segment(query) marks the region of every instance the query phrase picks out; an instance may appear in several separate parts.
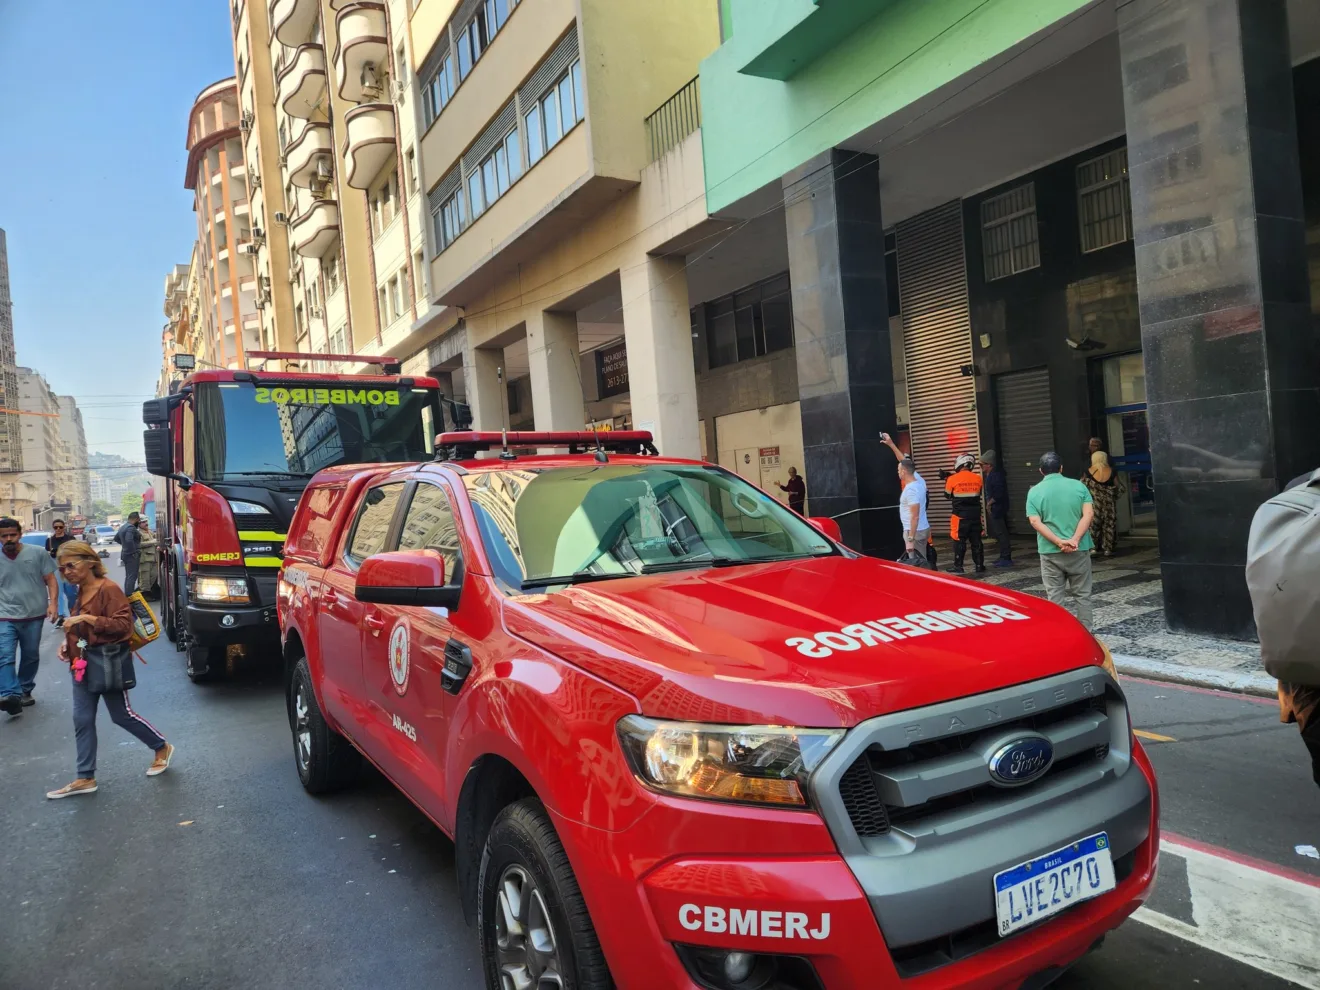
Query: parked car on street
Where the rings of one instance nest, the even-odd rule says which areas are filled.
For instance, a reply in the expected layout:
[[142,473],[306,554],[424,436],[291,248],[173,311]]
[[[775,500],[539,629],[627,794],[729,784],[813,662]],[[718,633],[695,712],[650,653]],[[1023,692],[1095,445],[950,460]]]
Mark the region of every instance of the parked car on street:
[[105,524],[100,524],[93,527],[94,539],[93,545],[109,544],[113,543],[113,538],[116,532],[116,527]]
[[[649,433],[609,434],[442,434],[440,462],[328,468],[311,479],[291,522],[277,594],[296,767],[304,789],[319,794],[349,784],[365,756],[455,841],[459,895],[479,934],[488,987],[755,988],[1040,987],[1093,948],[1144,901],[1156,873],[1158,792],[1108,652],[1063,609],[1036,598],[862,556],[842,546],[830,519],[805,520],[723,467],[655,456]],[[558,447],[567,453],[512,453]]]

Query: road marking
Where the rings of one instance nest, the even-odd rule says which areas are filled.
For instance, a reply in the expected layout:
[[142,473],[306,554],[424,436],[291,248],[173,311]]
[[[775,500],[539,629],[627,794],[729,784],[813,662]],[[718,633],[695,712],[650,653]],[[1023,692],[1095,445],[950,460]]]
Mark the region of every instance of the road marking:
[[1161,856],[1179,856],[1186,864],[1186,896],[1190,896],[1191,924],[1143,906],[1132,917],[1138,921],[1311,990],[1320,990],[1320,929],[1314,920],[1320,917],[1320,878],[1166,833],[1161,842]]
[[1175,738],[1168,736],[1155,733],[1145,730],[1133,729],[1134,735],[1145,740],[1162,743],[1169,742],[1177,742]]

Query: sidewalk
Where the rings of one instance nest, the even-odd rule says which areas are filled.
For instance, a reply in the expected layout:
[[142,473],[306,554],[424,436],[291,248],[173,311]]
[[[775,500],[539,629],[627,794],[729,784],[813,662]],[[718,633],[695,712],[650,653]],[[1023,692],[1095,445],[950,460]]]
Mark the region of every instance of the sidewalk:
[[[1126,546],[1121,541],[1114,557],[1093,557],[1095,634],[1111,649],[1121,673],[1273,697],[1277,683],[1263,671],[1258,644],[1168,631],[1164,624],[1162,587],[1158,547],[1144,545]],[[1034,537],[1013,537],[1014,568],[1000,569],[990,566],[986,575],[973,575],[970,557],[966,562],[968,578],[1044,598]],[[937,539],[940,571],[947,571],[953,560],[952,543]],[[997,556],[996,543],[986,540],[986,565],[991,565]]]

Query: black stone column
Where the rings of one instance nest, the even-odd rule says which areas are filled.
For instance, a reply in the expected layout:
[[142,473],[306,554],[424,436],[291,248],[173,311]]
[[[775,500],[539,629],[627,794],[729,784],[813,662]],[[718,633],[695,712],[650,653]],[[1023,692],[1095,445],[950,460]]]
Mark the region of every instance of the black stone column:
[[880,431],[893,431],[896,423],[877,157],[835,149],[801,166],[783,179],[808,506],[810,515],[836,517],[849,547],[895,558],[903,549],[897,505],[899,491],[895,459],[879,438]]
[[1309,307],[1301,186],[1285,0],[1121,0],[1118,10],[1142,339],[1167,622],[1172,629],[1248,637],[1255,631],[1244,576],[1246,541],[1253,512],[1293,476],[1320,464],[1320,370]]

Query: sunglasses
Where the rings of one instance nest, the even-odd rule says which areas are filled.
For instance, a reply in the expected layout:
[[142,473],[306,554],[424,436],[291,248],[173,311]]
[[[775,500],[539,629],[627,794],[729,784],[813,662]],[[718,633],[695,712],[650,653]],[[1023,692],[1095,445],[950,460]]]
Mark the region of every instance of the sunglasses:
[[58,569],[63,572],[63,571],[72,570],[82,566],[82,562],[70,562],[58,565]]

